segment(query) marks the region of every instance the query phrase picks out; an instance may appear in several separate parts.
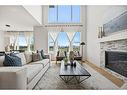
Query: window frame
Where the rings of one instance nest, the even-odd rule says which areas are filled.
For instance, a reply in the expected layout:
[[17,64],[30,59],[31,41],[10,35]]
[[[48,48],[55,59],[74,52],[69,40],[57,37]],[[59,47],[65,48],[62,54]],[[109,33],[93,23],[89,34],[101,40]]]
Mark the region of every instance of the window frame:
[[[73,47],[74,41],[73,41],[75,37],[77,32],[76,32],[72,40],[72,49]],[[78,33],[80,33],[80,37],[79,48],[79,53],[81,49],[80,49],[81,37],[81,32]]]
[[[20,47],[24,47],[27,46],[27,42],[26,42],[26,39],[24,33],[20,32],[18,36],[18,40],[17,40],[18,42],[17,42]],[[23,42],[24,41],[24,45],[21,45],[20,40]],[[23,38],[23,39],[20,39],[20,38]],[[23,39],[25,39],[23,40]],[[25,40],[25,41],[24,41]]]
[[[73,18],[71,18],[71,22],[66,22],[68,23],[64,22],[62,23],[58,22],[58,17],[57,18],[57,22],[49,22],[48,19],[49,12],[48,14],[49,9],[49,5],[46,10],[47,10],[47,14],[46,12],[47,16],[47,22],[46,20],[47,24],[51,25],[55,24],[56,25],[62,25],[60,24],[65,25],[73,25],[71,24],[76,25],[81,25],[82,23],[82,6],[80,4],[80,22],[79,23],[77,22],[72,22],[73,20]],[[71,13],[71,17],[72,15],[74,13]],[[70,10],[73,11],[73,10],[74,9]],[[70,5],[73,6],[75,5]],[[56,5],[58,6],[60,5]],[[58,15],[58,13],[56,14]],[[77,6],[77,5],[76,4],[76,6]],[[59,7],[57,7],[57,8],[58,8]]]
[[[54,44],[55,45],[55,43],[53,39],[49,33],[48,34],[48,51],[49,53],[53,53],[54,51],[54,46],[55,48]],[[53,43],[54,45],[53,46],[53,51],[50,51],[49,46],[50,48],[50,43]],[[53,42],[49,42],[49,36],[50,36]]]
[[[68,46],[67,44],[68,50],[67,52],[69,52],[69,47],[70,49],[69,45],[70,43],[66,32],[59,32],[57,39],[58,49],[59,51],[59,45],[60,47],[58,40],[58,39],[60,35],[60,33],[66,33],[65,34],[68,41]],[[63,34],[61,34],[61,35],[62,35]],[[62,46],[61,45],[61,47],[62,47]]]

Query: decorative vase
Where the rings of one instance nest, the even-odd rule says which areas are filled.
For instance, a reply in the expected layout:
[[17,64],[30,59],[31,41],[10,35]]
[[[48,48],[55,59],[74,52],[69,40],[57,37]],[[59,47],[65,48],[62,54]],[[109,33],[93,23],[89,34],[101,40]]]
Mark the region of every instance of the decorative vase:
[[73,66],[73,60],[70,60],[70,65]]
[[75,63],[74,61],[73,66],[76,67],[76,62]]

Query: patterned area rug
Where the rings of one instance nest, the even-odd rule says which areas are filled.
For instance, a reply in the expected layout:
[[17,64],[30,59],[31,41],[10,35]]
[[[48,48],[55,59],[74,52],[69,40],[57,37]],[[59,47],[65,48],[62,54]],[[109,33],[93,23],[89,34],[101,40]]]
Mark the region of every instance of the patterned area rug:
[[87,65],[85,64],[83,65],[86,69],[92,76],[86,80],[81,83],[82,84],[77,84],[75,79],[74,79],[70,82],[69,83],[65,83],[59,76],[59,74],[60,64],[57,64],[57,65],[54,63],[52,63],[52,65],[42,78],[38,83],[35,88],[35,90],[41,90],[46,89],[48,90],[59,89],[63,90],[62,89],[66,90],[75,89],[91,89],[89,90],[94,89],[118,89],[118,87],[109,80],[103,76],[101,75],[97,72]]

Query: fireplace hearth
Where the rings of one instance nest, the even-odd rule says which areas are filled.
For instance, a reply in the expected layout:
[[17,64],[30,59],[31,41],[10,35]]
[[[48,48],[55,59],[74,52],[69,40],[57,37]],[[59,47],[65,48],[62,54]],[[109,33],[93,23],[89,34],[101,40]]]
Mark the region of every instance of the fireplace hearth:
[[127,52],[115,51],[105,51],[105,67],[118,73],[126,77],[127,77]]

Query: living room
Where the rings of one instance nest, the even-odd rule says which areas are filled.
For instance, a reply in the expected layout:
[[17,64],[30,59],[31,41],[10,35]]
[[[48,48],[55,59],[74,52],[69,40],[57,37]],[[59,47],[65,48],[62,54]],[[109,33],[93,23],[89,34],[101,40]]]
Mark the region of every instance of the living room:
[[[80,89],[84,90],[87,89],[91,90],[94,89],[96,90],[101,89],[105,90],[120,89],[127,89],[127,70],[126,72],[127,60],[127,31],[126,33],[127,21],[126,19],[127,15],[127,5],[63,5],[1,5],[0,8],[0,67],[0,89],[33,89],[37,90],[62,89]],[[10,61],[6,60],[8,56],[13,58],[12,64]],[[70,60],[66,68],[66,61],[68,62]],[[41,55],[41,58],[37,57]],[[114,65],[112,65],[114,61]],[[17,58],[16,60],[13,59]],[[16,66],[15,68],[14,63]]]

